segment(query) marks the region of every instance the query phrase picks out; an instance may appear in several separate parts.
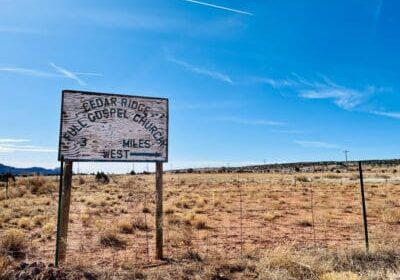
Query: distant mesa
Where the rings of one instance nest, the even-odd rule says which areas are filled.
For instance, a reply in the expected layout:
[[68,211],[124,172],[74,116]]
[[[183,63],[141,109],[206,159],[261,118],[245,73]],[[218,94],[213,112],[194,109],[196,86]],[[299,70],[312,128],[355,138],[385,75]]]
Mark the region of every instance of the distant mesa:
[[5,165],[0,163],[0,174],[9,173],[13,174],[14,175],[34,175],[32,174],[41,175],[57,175],[61,172],[59,172],[59,168],[51,169],[47,169],[39,167],[22,168],[18,168],[10,166]]

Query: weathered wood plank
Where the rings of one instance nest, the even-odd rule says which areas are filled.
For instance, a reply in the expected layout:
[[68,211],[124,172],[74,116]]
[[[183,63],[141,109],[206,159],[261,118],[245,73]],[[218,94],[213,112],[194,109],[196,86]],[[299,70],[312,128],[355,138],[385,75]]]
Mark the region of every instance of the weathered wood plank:
[[70,91],[64,91],[61,122],[59,157],[64,156],[64,160],[81,161],[143,161],[164,162],[168,160],[168,99],[129,96]]
[[73,170],[73,161],[65,161],[63,181],[62,193],[61,206],[62,207],[61,212],[61,221],[60,242],[60,246],[58,259],[60,263],[64,262],[66,258],[67,246],[68,230],[69,218],[71,199],[72,180]]

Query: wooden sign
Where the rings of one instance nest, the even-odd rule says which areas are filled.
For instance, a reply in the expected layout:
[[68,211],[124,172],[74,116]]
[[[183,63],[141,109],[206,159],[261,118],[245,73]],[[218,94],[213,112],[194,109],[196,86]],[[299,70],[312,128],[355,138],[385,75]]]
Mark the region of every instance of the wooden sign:
[[59,160],[78,161],[151,162],[168,162],[168,99],[136,96],[121,95],[64,90],[62,96],[62,106],[59,151]]

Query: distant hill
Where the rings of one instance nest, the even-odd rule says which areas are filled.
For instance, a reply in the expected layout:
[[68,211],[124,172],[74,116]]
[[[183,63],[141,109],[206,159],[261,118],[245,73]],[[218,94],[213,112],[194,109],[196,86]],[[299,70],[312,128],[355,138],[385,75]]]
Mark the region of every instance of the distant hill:
[[29,175],[33,174],[48,175],[55,175],[59,174],[59,168],[51,169],[47,169],[39,167],[22,168],[18,168],[4,165],[5,164],[0,164],[0,174],[7,173],[11,173],[14,175]]
[[[341,172],[341,170],[355,171],[358,170],[358,161],[352,161],[345,162],[341,161],[322,161],[320,162],[305,162],[283,163],[244,166],[236,167],[221,167],[199,168],[193,168],[173,170],[169,170],[168,172],[175,173],[206,173],[245,172],[298,172]],[[385,166],[387,167],[400,165],[400,159],[390,159],[388,160],[366,160],[362,161],[364,165],[375,166]]]

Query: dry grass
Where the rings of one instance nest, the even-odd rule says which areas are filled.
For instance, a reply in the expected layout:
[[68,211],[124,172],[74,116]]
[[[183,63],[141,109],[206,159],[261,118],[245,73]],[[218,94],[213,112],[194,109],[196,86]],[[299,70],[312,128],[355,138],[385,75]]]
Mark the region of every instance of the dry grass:
[[7,258],[0,255],[0,280],[7,280],[12,279],[11,272],[11,263]]
[[198,216],[194,216],[196,217],[192,220],[192,224],[196,229],[201,230],[208,229],[209,227],[207,225],[207,218],[204,216],[200,216],[200,215]]
[[361,280],[361,277],[356,273],[348,271],[344,271],[346,272],[331,272],[323,274],[320,278],[322,280]]
[[106,230],[102,232],[101,233],[99,239],[100,244],[105,247],[109,247],[116,248],[120,249],[125,247],[126,246],[126,242],[121,238],[115,230],[109,229],[111,230]]
[[18,220],[18,226],[21,228],[26,229],[30,229],[31,225],[31,219],[27,217],[23,217]]
[[42,227],[42,232],[45,237],[48,238],[54,237],[54,235],[56,228],[55,223],[51,222],[47,223]]
[[35,176],[33,177],[25,178],[17,181],[17,185],[26,187],[32,194],[44,194],[51,193],[57,191],[57,185],[54,181],[48,180],[44,177],[40,176]]
[[400,222],[400,209],[384,209],[381,215],[382,215],[382,221],[383,221],[390,224],[399,224]]
[[0,242],[0,253],[18,258],[24,256],[25,254],[25,250],[27,247],[27,242],[26,235],[21,231],[17,229],[9,229],[4,232],[1,237]]
[[[351,178],[357,176],[355,169],[338,174],[329,172],[282,174],[240,174],[238,179],[237,174],[182,174],[176,175],[166,174],[164,178],[164,235],[166,255],[171,262],[166,266],[155,269],[144,269],[139,275],[152,279],[382,279],[393,279],[398,271],[397,243],[384,243],[379,252],[375,251],[367,258],[361,252],[343,253],[329,250],[336,248],[348,248],[359,246],[358,239],[363,239],[361,217],[359,183]],[[110,271],[131,270],[134,263],[147,263],[146,237],[149,241],[150,261],[153,261],[155,234],[154,230],[155,218],[154,176],[114,176],[108,185],[95,183],[94,176],[81,176],[74,178],[68,241],[69,251],[68,259],[72,262],[79,259],[89,266],[100,261]],[[16,187],[10,190],[10,199],[0,198],[0,235],[11,229],[18,228],[29,242],[33,253],[28,256],[50,262],[53,258],[57,202],[57,183],[54,177],[17,178]],[[393,174],[388,182],[380,175],[382,170],[372,167],[365,171],[368,215],[374,225],[370,229],[371,236],[392,240],[400,229],[399,178]],[[340,241],[317,242],[316,249],[320,245],[326,246],[328,250],[305,249],[314,244],[311,209],[311,189],[312,189],[317,240],[331,239]],[[243,228],[243,260],[231,260],[240,256],[241,224]],[[289,246],[281,246],[281,240],[294,242]],[[378,242],[372,239],[371,246],[376,246]],[[295,175],[300,178],[295,185]],[[99,269],[99,275],[107,275]]]
[[134,231],[134,225],[132,220],[128,218],[122,218],[117,221],[117,228],[120,233],[128,234],[132,234]]

